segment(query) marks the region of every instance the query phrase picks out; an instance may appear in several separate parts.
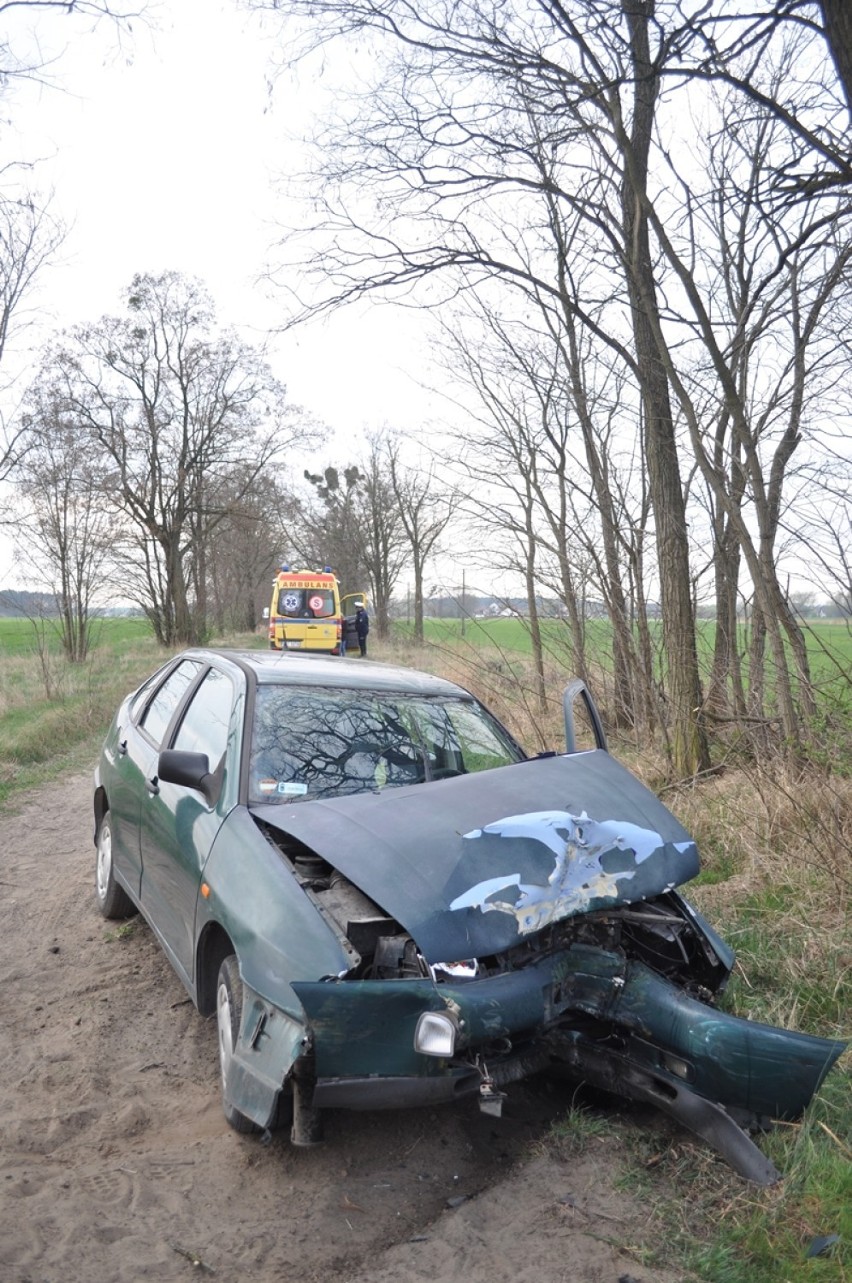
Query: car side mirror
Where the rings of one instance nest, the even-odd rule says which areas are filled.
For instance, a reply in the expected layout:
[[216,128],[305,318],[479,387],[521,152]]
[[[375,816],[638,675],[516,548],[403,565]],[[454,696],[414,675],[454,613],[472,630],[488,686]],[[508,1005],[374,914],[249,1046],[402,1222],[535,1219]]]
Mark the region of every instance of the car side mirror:
[[270,608],[267,606],[263,608],[262,617],[264,620],[268,620],[270,616]]
[[207,754],[177,750],[164,750],[159,753],[158,764],[158,779],[162,782],[173,783],[197,790],[203,794],[208,803],[212,803],[216,787],[216,776],[210,773],[209,760]]

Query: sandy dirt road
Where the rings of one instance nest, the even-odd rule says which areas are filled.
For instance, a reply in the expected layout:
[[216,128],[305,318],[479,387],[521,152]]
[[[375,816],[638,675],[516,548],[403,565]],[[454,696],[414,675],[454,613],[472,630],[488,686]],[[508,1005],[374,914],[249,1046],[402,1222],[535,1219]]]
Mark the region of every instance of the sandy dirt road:
[[489,1119],[468,1103],[440,1111],[331,1115],[324,1147],[300,1152],[281,1134],[266,1143],[231,1132],[219,1106],[215,1026],[198,1015],[144,922],[106,923],[94,905],[90,774],[63,777],[0,814],[0,1283],[115,1283],[209,1277],[224,1281],[361,1283],[564,1283],[675,1283],[674,1277],[638,1267],[635,1247],[646,1230],[642,1210],[611,1190],[612,1142],[577,1164],[537,1151],[534,1142],[564,1099],[557,1087],[514,1088],[504,1119]]

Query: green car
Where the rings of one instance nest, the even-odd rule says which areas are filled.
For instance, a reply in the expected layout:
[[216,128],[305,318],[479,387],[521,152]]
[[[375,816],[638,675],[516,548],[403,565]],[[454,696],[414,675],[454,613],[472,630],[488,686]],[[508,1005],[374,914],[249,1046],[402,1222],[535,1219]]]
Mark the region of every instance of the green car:
[[[327,657],[197,649],[176,656],[122,703],[106,739],[95,778],[96,893],[104,917],[143,913],[201,1013],[217,1017],[224,1113],[237,1130],[266,1129],[287,1120],[295,1145],[316,1144],[327,1108],[375,1109],[430,1105],[468,1095],[496,1116],[510,1084],[536,1072],[557,1072],[657,1106],[706,1139],[745,1177],[767,1185],[779,1175],[746,1133],[749,1125],[800,1115],[845,1045],[736,1018],[713,1006],[731,972],[735,955],[678,890],[700,867],[695,842],[655,796],[609,755],[595,706],[581,682],[565,693],[567,752],[528,759],[506,729],[469,693],[452,683],[407,669]],[[591,720],[597,747],[581,752],[575,745],[574,706],[579,699]]]

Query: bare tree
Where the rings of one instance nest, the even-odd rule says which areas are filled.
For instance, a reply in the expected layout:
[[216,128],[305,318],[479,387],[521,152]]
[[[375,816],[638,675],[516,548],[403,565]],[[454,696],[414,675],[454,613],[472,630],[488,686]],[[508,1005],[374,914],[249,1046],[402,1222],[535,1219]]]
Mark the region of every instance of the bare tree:
[[157,277],[136,276],[127,295],[127,313],[73,331],[51,359],[53,377],[61,382],[63,412],[75,418],[106,472],[112,500],[132,534],[124,565],[125,582],[133,585],[161,644],[196,643],[205,636],[209,538],[269,465],[275,453],[304,438],[304,430],[291,417],[282,388],[258,353],[230,335],[215,332],[212,303],[201,285],[172,272]]
[[[842,187],[850,167],[839,124],[849,118],[828,63],[829,10],[789,3],[759,4],[729,16],[670,0],[570,0],[565,4],[448,6],[437,0],[288,0],[274,6],[310,20],[303,30],[316,47],[337,34],[368,42],[378,70],[375,94],[359,96],[360,113],[323,135],[324,223],[331,239],[318,261],[327,292],[313,301],[320,308],[379,289],[405,291],[428,277],[434,303],[458,290],[481,291],[498,279],[610,352],[639,397],[641,439],[652,507],[665,643],[665,679],[674,772],[688,774],[709,764],[695,630],[687,481],[697,467],[752,579],[774,664],[781,739],[794,747],[805,735],[810,706],[806,651],[780,586],[772,529],[788,476],[785,449],[797,448],[794,431],[764,477],[765,456],[755,448],[756,408],[734,376],[727,323],[718,324],[716,307],[726,268],[699,243],[701,186],[700,131],[679,129],[695,100],[684,87],[704,80],[759,118],[773,118],[783,135],[766,160],[760,198],[775,217],[791,220],[774,257],[779,271],[813,246],[830,224],[841,245],[848,216]],[[755,538],[724,458],[720,471],[699,415],[713,400],[731,419],[724,436],[744,452],[752,511],[765,502],[766,529]],[[794,49],[818,71],[807,82],[784,75]],[[845,287],[843,268],[826,278],[825,301]],[[799,361],[810,321],[803,315],[790,360]],[[346,194],[359,183],[358,218],[351,216]],[[696,396],[695,370],[713,372]]]
[[418,645],[424,642],[424,591],[426,571],[430,559],[437,551],[439,542],[458,508],[459,496],[436,482],[433,463],[429,461],[425,467],[416,467],[403,461],[400,440],[391,436],[385,445],[386,461],[390,484],[401,524],[407,538],[414,585],[414,640]]
[[305,470],[304,477],[313,489],[313,497],[298,502],[286,527],[289,547],[305,566],[322,567],[327,565],[335,570],[345,594],[364,590],[367,578],[360,513],[364,479],[359,465],[351,464],[341,469],[329,464],[320,474]]
[[262,617],[262,609],[269,606],[272,582],[281,559],[280,548],[286,540],[282,533],[283,520],[289,515],[295,502],[281,486],[277,468],[272,468],[246,485],[243,475],[246,465],[240,465],[228,481],[234,497],[221,521],[208,538],[207,572],[209,585],[208,598],[209,616],[217,631],[253,631]]
[[[562,604],[571,642],[566,647],[572,672],[589,680],[585,621],[590,588],[604,604],[614,632],[606,664],[596,663],[596,685],[601,693],[605,683],[607,712],[615,725],[651,727],[654,720],[654,665],[647,637],[644,591],[644,550],[648,500],[632,442],[633,401],[617,370],[606,366],[589,338],[545,308],[501,316],[497,302],[489,306],[481,295],[460,317],[446,325],[447,374],[474,391],[482,411],[474,415],[464,462],[473,480],[465,506],[487,533],[489,556],[524,579],[534,656],[545,649],[537,618],[539,593],[544,588]],[[643,646],[634,641],[638,622]],[[543,660],[536,663],[543,682]],[[599,647],[593,659],[603,659]]]
[[113,521],[105,506],[98,469],[87,442],[77,423],[63,414],[57,388],[41,380],[30,389],[27,409],[21,424],[22,452],[14,474],[23,510],[18,522],[17,552],[31,574],[40,577],[55,597],[60,641],[67,659],[77,664],[87,658],[91,640],[94,604],[103,595],[105,572],[113,539]]
[[846,0],[819,0],[819,5],[822,15],[822,26],[845,98],[848,109],[852,114],[852,12]]
[[389,462],[386,435],[377,431],[368,440],[368,453],[361,469],[362,481],[359,504],[359,523],[362,554],[369,581],[377,634],[381,638],[387,638],[390,630],[390,605],[396,583],[409,558],[409,543],[400,505],[397,501]]
[[[140,0],[136,4],[130,0],[1,0],[0,5],[0,17],[26,15],[30,18],[51,21],[60,16],[67,23],[63,29],[54,24],[50,30],[56,32],[63,31],[78,38],[81,31],[94,29],[105,20],[113,24],[118,39],[127,38],[134,21],[144,17],[148,8],[148,0]],[[27,51],[22,50],[22,39],[14,33],[14,27],[7,26],[4,36],[0,40],[0,90],[6,89],[18,79],[46,81],[49,77],[41,41],[28,41]]]
[[[744,6],[725,6],[724,11],[707,4],[691,11],[678,0],[665,13],[671,24],[666,41],[666,57],[660,62],[665,74],[674,81],[681,77],[713,83],[732,89],[750,114],[755,106],[761,115],[773,115],[800,146],[803,167],[780,171],[780,193],[784,198],[814,186],[829,187],[852,182],[852,167],[846,135],[852,104],[852,18],[846,0],[764,0]],[[814,67],[830,61],[830,72],[808,76],[806,86],[790,81],[774,90],[768,89],[761,74],[766,65],[773,63],[778,46],[792,37],[805,47]]]
[[[378,287],[403,287],[437,271],[461,272],[469,289],[497,276],[588,328],[613,348],[642,387],[666,631],[675,770],[684,774],[707,765],[691,604],[687,532],[667,376],[653,345],[654,290],[642,197],[656,98],[656,79],[637,74],[640,46],[631,47],[620,8],[609,7],[604,22],[584,4],[577,6],[587,26],[581,30],[568,11],[541,5],[522,16],[477,5],[450,11],[436,5],[384,7],[367,0],[294,0],[293,9],[345,29],[387,35],[391,51],[370,119],[336,143],[327,171],[330,193],[356,172],[377,189],[383,212],[422,218],[424,234],[404,245],[385,232],[367,239],[348,254],[339,234],[348,220],[330,205],[328,216],[338,247],[326,275],[336,287],[335,299],[352,297]],[[591,299],[581,300],[560,244],[555,247],[560,269],[554,272],[553,220],[565,220],[559,205],[603,240],[624,278],[629,296],[606,330]],[[608,19],[622,24],[606,68],[587,45]],[[587,160],[589,179],[576,187],[576,166],[563,159],[572,147]],[[620,96],[626,85],[634,90],[632,123],[625,127]],[[622,338],[624,317],[633,318],[635,354]],[[578,242],[573,245],[591,265],[600,248]],[[598,270],[589,272],[589,286],[612,293]],[[555,63],[547,40],[563,44],[567,60]]]
[[[38,278],[55,254],[64,239],[64,228],[51,216],[48,206],[31,193],[17,197],[9,196],[0,199],[0,366],[11,338],[22,332],[28,321],[24,308]],[[0,444],[0,482],[14,468],[20,458],[24,443],[20,430],[8,429],[4,426],[3,440]]]

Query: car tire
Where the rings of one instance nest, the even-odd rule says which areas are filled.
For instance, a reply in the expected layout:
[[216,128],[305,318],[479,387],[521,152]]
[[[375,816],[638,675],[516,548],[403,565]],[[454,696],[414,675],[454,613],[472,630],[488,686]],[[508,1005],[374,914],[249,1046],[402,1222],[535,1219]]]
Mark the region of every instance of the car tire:
[[243,987],[236,955],[231,954],[223,960],[219,969],[216,992],[216,1010],[223,1109],[227,1122],[237,1132],[248,1133],[260,1130],[255,1123],[237,1110],[228,1100],[226,1084],[240,1029],[243,1004]]
[[97,901],[101,914],[108,919],[126,918],[136,913],[136,907],[122,887],[116,882],[113,869],[112,848],[112,830],[110,812],[106,811],[98,824],[96,838],[96,859],[95,886]]

